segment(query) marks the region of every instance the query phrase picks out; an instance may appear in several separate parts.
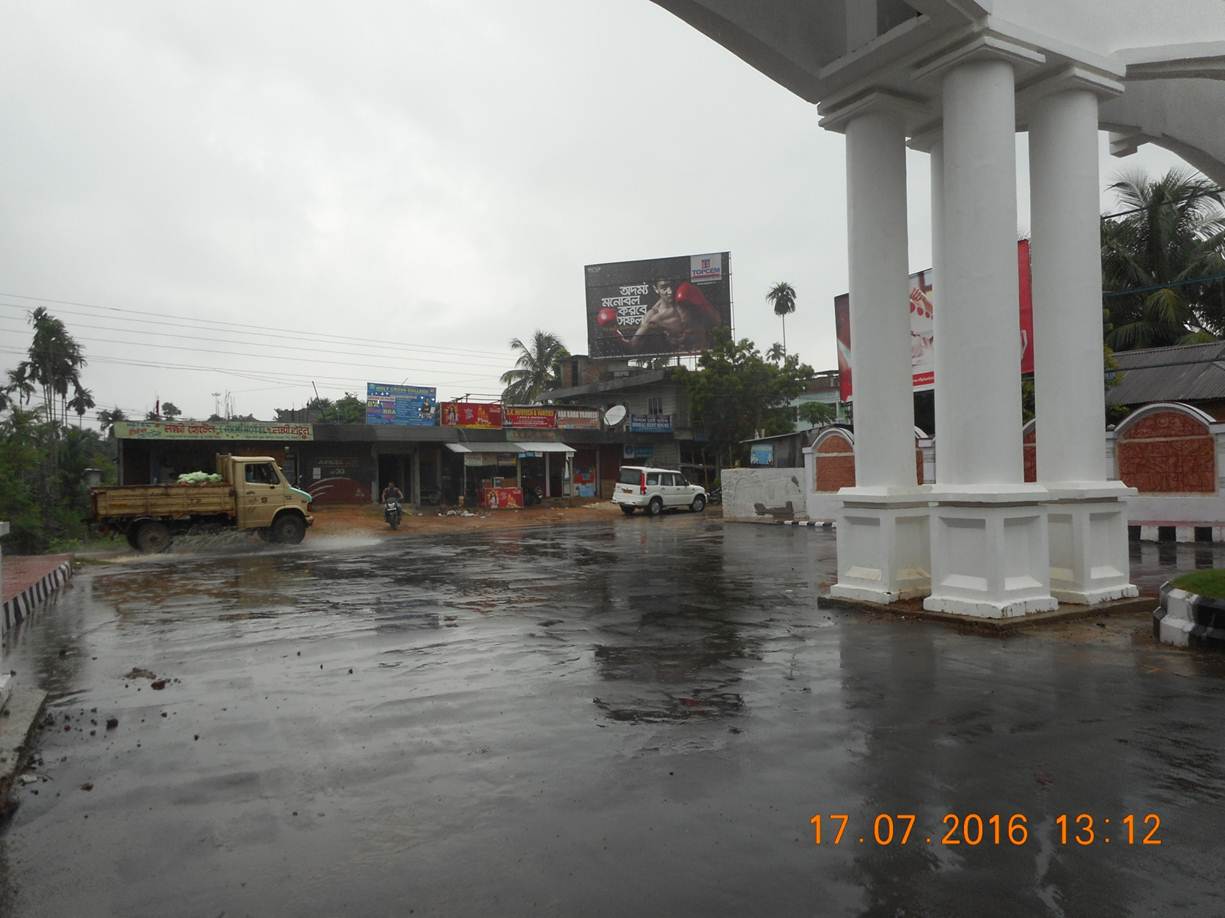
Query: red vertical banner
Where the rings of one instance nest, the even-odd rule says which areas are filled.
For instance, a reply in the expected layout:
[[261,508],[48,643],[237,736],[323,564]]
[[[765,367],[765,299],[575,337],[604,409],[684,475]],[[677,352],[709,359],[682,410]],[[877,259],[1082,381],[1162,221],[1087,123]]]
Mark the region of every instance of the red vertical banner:
[[846,402],[851,400],[852,390],[851,348],[850,333],[849,294],[836,296],[834,304],[838,359],[840,400]]
[[1018,245],[1019,300],[1020,306],[1021,373],[1034,373],[1034,349],[1032,287],[1030,240],[1019,240]]

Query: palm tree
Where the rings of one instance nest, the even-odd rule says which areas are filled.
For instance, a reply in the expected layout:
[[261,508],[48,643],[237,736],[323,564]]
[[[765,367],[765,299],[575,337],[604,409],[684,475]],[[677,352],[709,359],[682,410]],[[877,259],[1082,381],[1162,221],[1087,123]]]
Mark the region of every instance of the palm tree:
[[536,403],[544,392],[561,386],[561,362],[571,355],[556,336],[537,330],[527,344],[517,337],[510,341],[510,347],[519,354],[514,368],[501,375],[500,380],[505,386],[502,397],[505,402],[523,404]]
[[782,363],[786,356],[785,348],[783,344],[776,342],[769,349],[766,354],[766,359],[775,363]]
[[786,353],[785,324],[785,316],[795,311],[796,292],[788,282],[779,282],[768,293],[766,299],[773,304],[774,313],[782,320],[782,350],[784,357]]
[[1225,241],[1225,192],[1202,177],[1183,170],[1173,169],[1155,180],[1140,174],[1126,175],[1110,186],[1127,212],[1119,219],[1102,221],[1102,251],[1106,344],[1116,351],[1214,340],[1225,334]]
[[[55,424],[57,419],[66,424],[70,386],[77,397],[82,391],[79,371],[86,363],[82,349],[67,331],[62,321],[53,317],[42,307],[36,307],[31,314],[30,322],[34,329],[33,339],[28,350],[28,359],[20,363],[17,369],[22,378],[42,387],[43,408],[48,424]],[[60,411],[56,411],[58,398]]]
[[121,408],[117,407],[111,410],[105,409],[101,410],[98,414],[98,419],[103,435],[109,435],[112,431],[113,427],[116,422],[126,420],[126,415]]

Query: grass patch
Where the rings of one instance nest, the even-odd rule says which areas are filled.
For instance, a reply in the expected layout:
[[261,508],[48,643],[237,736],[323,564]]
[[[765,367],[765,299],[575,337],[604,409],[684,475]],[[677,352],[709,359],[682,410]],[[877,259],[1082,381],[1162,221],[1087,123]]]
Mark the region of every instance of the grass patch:
[[1225,570],[1216,569],[1191,572],[1175,578],[1173,583],[1176,588],[1202,596],[1221,599],[1225,599]]

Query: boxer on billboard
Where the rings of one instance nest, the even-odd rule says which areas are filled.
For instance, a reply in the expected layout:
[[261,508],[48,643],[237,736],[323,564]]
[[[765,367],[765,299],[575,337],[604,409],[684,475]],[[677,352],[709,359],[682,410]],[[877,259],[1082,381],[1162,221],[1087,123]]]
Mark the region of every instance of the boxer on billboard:
[[[633,336],[628,336],[619,328],[614,330],[624,344],[627,353],[692,352],[704,350],[709,344],[710,330],[721,323],[719,314],[696,286],[687,281],[675,285],[671,278],[661,276],[654,279],[652,285],[658,300],[648,309]],[[597,324],[609,324],[600,321],[602,317],[597,317]]]
[[[589,347],[592,355],[597,357],[642,356],[698,353],[709,347],[711,330],[719,325],[730,324],[730,292],[725,267],[727,255],[691,256],[653,261],[587,266],[587,279]],[[702,275],[703,262],[708,275]]]

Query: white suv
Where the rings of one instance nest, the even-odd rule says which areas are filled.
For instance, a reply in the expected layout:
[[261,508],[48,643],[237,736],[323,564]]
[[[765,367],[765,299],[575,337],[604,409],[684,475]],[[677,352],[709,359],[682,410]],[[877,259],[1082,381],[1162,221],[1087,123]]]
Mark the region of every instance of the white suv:
[[707,502],[706,492],[703,487],[689,483],[680,471],[646,467],[622,466],[612,499],[627,516],[640,507],[654,516],[669,508],[687,507],[695,512],[702,512]]

